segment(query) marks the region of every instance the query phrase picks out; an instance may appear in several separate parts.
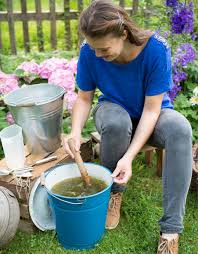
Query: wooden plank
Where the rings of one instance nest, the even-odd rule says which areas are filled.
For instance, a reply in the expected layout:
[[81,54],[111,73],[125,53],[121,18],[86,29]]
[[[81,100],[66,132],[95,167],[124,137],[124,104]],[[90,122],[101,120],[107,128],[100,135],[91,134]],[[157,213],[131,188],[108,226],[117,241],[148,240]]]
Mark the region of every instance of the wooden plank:
[[55,6],[55,0],[49,0],[50,12],[51,14],[50,19],[51,17],[50,24],[50,33],[51,45],[52,49],[56,49],[57,47],[57,43],[56,28],[56,21]]
[[[51,155],[57,155],[58,159],[54,161],[49,162],[42,165],[34,166],[33,173],[33,175],[30,180],[30,188],[26,190],[24,189],[26,188],[17,188],[17,178],[12,175],[1,177],[0,178],[0,185],[3,186],[13,192],[19,201],[24,204],[28,204],[29,193],[34,184],[37,179],[41,174],[41,173],[58,164],[63,163],[68,163],[72,161],[73,161],[70,157],[65,151],[63,147],[60,147],[58,150]],[[91,161],[93,157],[92,147],[92,143],[90,139],[89,140],[85,140],[81,145],[81,154],[84,161]]]
[[134,15],[137,14],[138,9],[139,5],[139,0],[133,0],[132,5],[132,13],[130,14]]
[[78,10],[80,13],[83,9],[83,0],[78,0]]
[[143,152],[152,151],[156,149],[157,148],[152,146],[145,144],[147,145],[144,145],[140,152]]
[[161,177],[162,175],[163,166],[165,154],[165,150],[163,149],[156,149],[157,157],[157,163],[156,172],[157,176]]
[[[95,142],[100,143],[101,139],[100,134],[97,132],[92,132],[90,135],[91,137]],[[155,147],[148,145],[144,145],[144,146],[141,150],[141,152],[151,151],[157,149]]]
[[150,24],[151,10],[152,9],[151,2],[147,0],[146,3],[146,8],[144,10],[144,28],[147,28],[145,29],[149,28]]
[[20,216],[21,218],[31,220],[31,218],[29,212],[29,206],[26,204],[19,204],[20,208]]
[[64,0],[64,16],[65,32],[65,38],[66,46],[66,50],[71,50],[72,46],[71,37],[70,20],[70,14],[69,16],[70,10],[70,0]]
[[7,0],[7,17],[9,29],[9,33],[10,41],[11,50],[12,54],[17,54],[16,46],[15,33],[14,23],[13,8],[12,0]]
[[26,15],[27,13],[27,9],[26,0],[21,0],[21,11],[26,18],[22,21],[23,25],[23,33],[24,45],[25,51],[26,53],[30,52],[30,46],[29,35],[28,24]]
[[[83,0],[78,0],[78,8],[79,16],[80,16],[81,11],[82,13],[83,7]],[[78,30],[78,46],[80,49],[80,46],[82,43],[84,39],[83,37],[79,32]]]
[[42,172],[44,172],[56,164],[57,164],[66,157],[68,156],[65,151],[63,147],[60,148],[54,152],[51,156],[57,155],[55,156],[57,156],[57,160],[49,162],[46,163],[41,165],[36,166],[32,167],[34,168],[32,174],[33,174],[32,179],[34,179],[40,176]]
[[101,139],[100,134],[97,132],[92,132],[90,135],[93,140],[98,143],[100,143]]
[[12,192],[13,192],[16,197],[20,202],[27,203],[27,197],[24,189],[21,190],[20,196],[20,198],[16,189],[16,181],[14,180],[13,179],[11,183],[4,181],[0,179],[0,186],[2,186],[8,189]]
[[12,181],[13,179],[13,175],[10,174],[5,176],[0,176],[0,181],[4,181],[8,183]]
[[[1,30],[2,23],[0,23],[0,52],[3,48],[2,39],[2,28]],[[2,71],[2,63],[0,58],[0,67]]]
[[[23,13],[15,11],[15,13],[13,13],[13,17],[15,21],[37,21],[38,14],[34,12],[28,11],[28,12],[25,16]],[[50,21],[51,19],[51,13],[48,11],[43,11],[41,17],[40,15],[40,20],[43,21],[45,20]],[[79,15],[79,12],[75,10],[70,10],[70,12],[68,15],[69,19],[78,19]],[[60,12],[56,12],[55,15],[56,20],[65,20],[64,13],[59,11]],[[0,21],[8,21],[8,14],[5,12],[0,12]]]
[[148,150],[150,151],[146,151],[145,154],[145,162],[147,166],[150,166],[152,162],[153,156],[153,150]]
[[41,1],[39,0],[35,0],[35,4],[37,17],[36,21],[37,25],[37,30],[38,44],[38,48],[40,52],[44,51],[44,40],[42,26],[42,20],[41,5]]
[[[56,161],[52,161],[39,166],[34,166],[33,175],[32,180],[40,176],[42,172],[44,172],[48,170],[50,168],[57,164],[61,164],[60,163],[73,161],[67,153],[66,153],[64,148],[62,147],[61,147],[53,153],[52,156],[55,155],[58,157]],[[81,155],[84,161],[89,161],[91,160],[93,155],[92,148],[92,144],[91,140],[87,140],[89,141],[84,141],[81,145]]]
[[119,5],[122,7],[126,6],[125,5],[125,0],[119,0]]

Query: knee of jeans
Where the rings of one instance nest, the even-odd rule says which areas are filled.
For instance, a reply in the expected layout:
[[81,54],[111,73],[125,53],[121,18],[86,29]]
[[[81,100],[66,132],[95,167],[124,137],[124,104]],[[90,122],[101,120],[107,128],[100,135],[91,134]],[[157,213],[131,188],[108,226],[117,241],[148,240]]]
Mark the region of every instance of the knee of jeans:
[[129,119],[123,118],[125,119],[120,119],[118,120],[114,119],[110,119],[104,123],[102,130],[103,133],[107,133],[106,132],[113,134],[111,135],[121,135],[122,133],[125,134],[130,134],[131,136],[132,130],[132,125],[130,117]]
[[178,139],[178,137],[180,137],[190,139],[192,138],[192,130],[191,126],[189,122],[186,118],[185,118],[178,120],[179,119],[174,119],[172,122],[172,127],[168,136],[171,138],[175,138],[174,137]]

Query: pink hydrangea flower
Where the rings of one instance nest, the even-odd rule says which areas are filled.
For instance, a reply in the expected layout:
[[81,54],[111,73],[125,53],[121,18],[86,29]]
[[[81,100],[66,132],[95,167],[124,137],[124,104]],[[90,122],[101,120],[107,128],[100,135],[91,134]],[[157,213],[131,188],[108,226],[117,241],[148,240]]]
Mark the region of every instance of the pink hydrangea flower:
[[19,88],[18,84],[18,80],[16,76],[11,74],[6,74],[0,71],[0,94],[6,94],[13,90],[15,90]]
[[64,88],[66,92],[69,91],[74,91],[75,87],[75,79],[73,73],[69,70],[63,70],[59,69],[55,71],[50,75],[48,81],[50,84],[54,84],[60,86]]
[[74,58],[70,60],[72,61],[69,62],[69,68],[75,75],[77,72],[77,64],[78,60]]
[[33,60],[32,61],[26,62],[24,62],[17,67],[17,69],[21,69],[25,71],[24,72],[28,73],[39,74],[40,70],[40,68],[38,64]]
[[6,116],[6,119],[7,123],[11,125],[12,124],[14,124],[14,120],[12,115],[9,111]]
[[58,69],[62,69],[65,70],[69,68],[69,64],[67,60],[62,58],[51,58],[44,61],[40,64],[40,72],[39,74],[41,78],[43,78],[48,79],[53,72]]
[[76,93],[72,91],[68,91],[64,96],[64,100],[65,100],[66,107],[71,114],[72,110],[72,109],[77,98],[77,94]]

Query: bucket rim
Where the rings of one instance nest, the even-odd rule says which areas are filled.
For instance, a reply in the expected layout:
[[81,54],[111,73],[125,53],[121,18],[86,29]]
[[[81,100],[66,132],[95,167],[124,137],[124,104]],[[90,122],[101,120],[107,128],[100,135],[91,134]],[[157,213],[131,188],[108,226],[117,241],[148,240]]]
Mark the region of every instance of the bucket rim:
[[[46,187],[46,184],[45,187],[49,195],[52,193],[54,195],[60,198],[64,198],[69,200],[73,200],[80,201],[87,198],[91,198],[103,193],[104,192],[108,190],[112,186],[113,182],[113,178],[112,177],[111,182],[106,188],[101,191],[94,194],[85,196],[83,197],[84,196],[70,197],[61,195],[54,193]],[[59,166],[67,165],[72,164],[77,164],[73,162],[74,163],[70,162],[72,163],[64,163],[58,164],[54,166],[47,171],[45,173],[45,177],[52,171]],[[109,169],[104,166],[101,165],[97,163],[88,162],[84,162],[85,165],[90,164],[92,164],[97,165],[101,167],[111,174],[113,173],[109,170]]]
[[21,89],[27,90],[31,87],[45,86],[58,87],[60,90],[59,94],[53,97],[52,97],[48,100],[36,103],[35,102],[35,106],[39,106],[52,102],[58,98],[64,95],[66,92],[64,88],[55,84],[49,83],[40,83],[38,84],[28,85],[24,87],[21,87],[17,89],[11,91],[5,95],[3,99],[5,104],[9,106],[17,107],[18,105],[12,102],[9,102],[9,97],[13,94],[17,92],[15,91],[19,91]]

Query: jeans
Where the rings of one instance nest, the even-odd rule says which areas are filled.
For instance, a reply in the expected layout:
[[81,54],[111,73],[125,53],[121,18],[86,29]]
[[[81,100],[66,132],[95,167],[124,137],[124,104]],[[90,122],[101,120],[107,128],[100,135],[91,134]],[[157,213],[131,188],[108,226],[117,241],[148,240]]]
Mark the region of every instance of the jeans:
[[[159,221],[161,232],[166,233],[181,233],[183,229],[183,218],[185,211],[186,198],[189,188],[192,175],[192,129],[187,119],[178,112],[172,109],[165,108],[161,110],[161,112],[153,132],[150,137],[147,143],[160,148],[165,148],[165,158],[162,177],[163,185],[163,207],[164,213],[162,217]],[[93,115],[97,131],[100,133],[101,137],[100,156],[101,164],[109,169],[113,172],[116,167],[117,162],[119,161],[128,149],[138,123],[138,119],[132,119],[126,110],[117,104],[105,101],[97,104],[93,111]],[[112,192],[122,192],[124,187],[115,183],[112,185]]]

